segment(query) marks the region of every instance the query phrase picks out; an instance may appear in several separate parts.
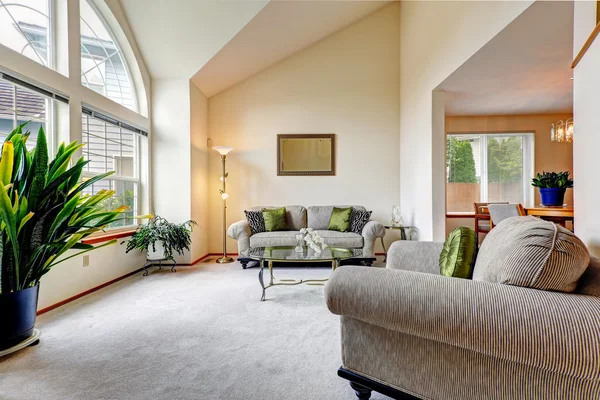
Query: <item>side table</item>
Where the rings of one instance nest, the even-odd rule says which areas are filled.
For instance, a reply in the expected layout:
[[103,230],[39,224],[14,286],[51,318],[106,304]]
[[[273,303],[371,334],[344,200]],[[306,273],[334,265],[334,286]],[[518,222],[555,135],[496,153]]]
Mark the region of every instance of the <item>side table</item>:
[[[414,227],[410,226],[387,226],[387,225],[383,227],[387,230],[399,230],[401,235],[401,240],[407,240],[407,236],[406,231],[411,229]],[[385,255],[384,262],[387,261],[387,250],[385,246],[384,239],[382,236],[381,241],[381,242],[384,252]]]

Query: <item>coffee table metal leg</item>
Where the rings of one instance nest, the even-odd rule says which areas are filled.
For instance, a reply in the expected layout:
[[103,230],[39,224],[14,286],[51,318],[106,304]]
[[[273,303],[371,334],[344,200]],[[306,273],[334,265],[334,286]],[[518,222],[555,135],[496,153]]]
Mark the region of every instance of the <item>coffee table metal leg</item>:
[[384,258],[384,262],[388,261],[387,260],[387,252],[384,241],[384,237],[380,238],[381,242],[384,252],[385,257]]
[[264,259],[262,259],[258,262],[260,263],[259,280],[260,283],[262,288],[262,292],[261,301],[265,301],[265,287],[263,278],[264,266]]
[[336,270],[339,266],[340,265],[340,261],[336,259],[332,260],[332,272]]

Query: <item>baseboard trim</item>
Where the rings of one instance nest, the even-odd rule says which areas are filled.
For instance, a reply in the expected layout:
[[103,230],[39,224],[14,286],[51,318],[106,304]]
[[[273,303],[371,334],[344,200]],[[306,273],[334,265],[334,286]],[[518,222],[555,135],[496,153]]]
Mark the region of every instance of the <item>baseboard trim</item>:
[[[73,296],[54,304],[44,308],[37,311],[38,316],[62,306],[74,301],[82,297],[92,293],[135,274],[142,271],[142,267],[131,272],[92,288]],[[197,264],[207,258],[213,256],[219,256],[223,253],[209,253],[201,257],[191,263],[185,263],[177,264],[177,267],[186,266],[193,266]],[[227,253],[227,255],[233,256],[237,256],[239,253]]]
[[62,306],[74,301],[82,297],[97,291],[110,285],[133,275],[143,270],[140,268],[128,273],[124,275],[82,292],[76,295],[49,306],[37,311],[38,316]]

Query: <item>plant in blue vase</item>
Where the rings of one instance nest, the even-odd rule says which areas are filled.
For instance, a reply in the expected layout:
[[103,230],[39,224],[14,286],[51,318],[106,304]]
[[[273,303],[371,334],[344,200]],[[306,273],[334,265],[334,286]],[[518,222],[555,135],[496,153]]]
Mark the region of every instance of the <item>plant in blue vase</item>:
[[567,188],[573,188],[573,179],[569,177],[570,173],[568,171],[560,172],[547,172],[543,171],[542,174],[538,173],[536,177],[532,179],[532,186],[540,188],[539,189],[542,205],[548,207],[558,207],[563,206],[565,193]]

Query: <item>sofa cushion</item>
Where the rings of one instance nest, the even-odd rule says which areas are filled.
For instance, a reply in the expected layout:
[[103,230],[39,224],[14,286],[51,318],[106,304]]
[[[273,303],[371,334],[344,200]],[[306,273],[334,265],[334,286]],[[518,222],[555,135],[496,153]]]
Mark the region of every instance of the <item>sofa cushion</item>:
[[593,296],[600,297],[600,258],[591,257],[590,263],[581,277],[579,281],[577,286],[576,293]]
[[258,233],[250,237],[250,246],[253,248],[259,247],[282,246],[296,246],[296,240],[295,236],[300,233],[296,231],[276,231],[274,232],[268,232]]
[[316,232],[323,238],[325,243],[329,246],[333,246],[353,248],[362,248],[364,244],[363,236],[352,232],[341,232],[329,230],[317,230]]
[[480,248],[473,274],[473,279],[477,280],[507,284],[544,290],[567,292],[573,292],[579,279],[589,264],[590,258],[588,250],[581,240],[568,230],[553,223],[533,217],[512,217],[501,222],[488,233]]
[[[285,206],[286,210],[286,218],[288,225],[289,229],[298,231],[303,228],[307,228],[307,211],[305,207],[298,205],[291,205],[289,206]],[[262,211],[263,208],[270,209],[280,208],[281,207],[267,206],[263,206],[259,207],[253,207],[249,210],[256,211]]]
[[473,229],[466,227],[456,227],[450,234],[444,244],[439,258],[440,274],[446,276],[467,279],[471,278],[477,253],[477,235]]
[[[307,215],[308,219],[307,223],[307,227],[316,230],[327,230],[328,228],[331,215],[334,206],[314,206],[310,206],[307,210]],[[346,208],[350,207],[354,208],[358,210],[365,211],[365,208],[362,206],[336,206],[334,207],[341,208]]]
[[328,230],[343,232],[348,232],[350,229],[352,213],[353,208],[341,208],[333,207],[330,219],[328,226]]

